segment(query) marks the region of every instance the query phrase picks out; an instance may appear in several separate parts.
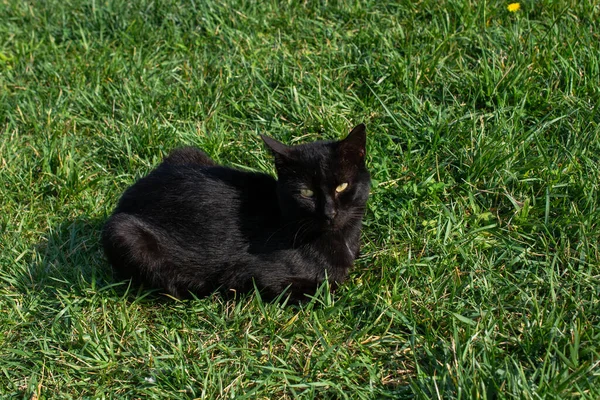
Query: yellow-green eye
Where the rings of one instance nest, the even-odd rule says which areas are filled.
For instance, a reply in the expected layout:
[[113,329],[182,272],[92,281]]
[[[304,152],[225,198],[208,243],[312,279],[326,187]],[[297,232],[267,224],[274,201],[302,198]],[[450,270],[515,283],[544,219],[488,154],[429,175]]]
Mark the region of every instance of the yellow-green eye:
[[304,188],[305,189],[301,189],[300,194],[304,197],[310,198],[311,197],[315,194],[314,193],[312,190]]
[[342,192],[347,189],[348,185],[348,183],[342,183],[336,187],[336,192],[338,193]]

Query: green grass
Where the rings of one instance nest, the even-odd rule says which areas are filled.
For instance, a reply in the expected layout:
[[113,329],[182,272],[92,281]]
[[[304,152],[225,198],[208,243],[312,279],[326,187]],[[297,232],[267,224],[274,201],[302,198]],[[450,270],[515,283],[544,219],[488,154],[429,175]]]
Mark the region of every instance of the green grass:
[[[600,169],[600,6],[594,1],[525,1],[518,13],[508,13],[505,2],[458,1],[323,1],[319,2],[169,1],[2,0],[0,4],[0,391],[5,398],[323,398],[600,399]],[[223,164],[273,172],[272,161],[257,135],[264,132],[288,143],[340,137],[359,121],[368,124],[368,162],[374,181],[363,235],[364,249],[347,283],[333,295],[322,293],[301,309],[263,303],[255,293],[234,301],[217,296],[179,303],[114,281],[99,244],[99,230],[125,188],[153,168],[174,146],[195,144]]]

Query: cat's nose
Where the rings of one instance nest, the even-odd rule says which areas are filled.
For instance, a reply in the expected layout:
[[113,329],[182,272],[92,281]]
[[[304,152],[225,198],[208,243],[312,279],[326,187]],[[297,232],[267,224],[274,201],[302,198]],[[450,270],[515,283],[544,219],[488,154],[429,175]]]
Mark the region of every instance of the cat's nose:
[[325,207],[324,212],[325,218],[329,221],[331,221],[335,218],[337,214],[337,210],[334,209],[336,208],[330,207]]

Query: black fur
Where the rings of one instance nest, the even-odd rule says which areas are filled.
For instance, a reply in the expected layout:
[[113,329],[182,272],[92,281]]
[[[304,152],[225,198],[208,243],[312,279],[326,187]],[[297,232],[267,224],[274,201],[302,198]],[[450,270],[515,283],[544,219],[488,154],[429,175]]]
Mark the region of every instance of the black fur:
[[[245,172],[217,165],[202,151],[189,147],[175,150],[151,173],[137,182],[124,193],[116,209],[104,226],[102,239],[106,255],[118,275],[165,290],[174,297],[183,298],[192,293],[201,297],[217,290],[246,292],[257,286],[265,298],[272,299],[287,289],[293,302],[302,300],[306,294],[312,294],[327,276],[333,289],[344,281],[358,253],[361,224],[370,187],[370,177],[364,163],[366,134],[365,126],[361,123],[342,141],[323,141],[289,147],[267,137],[261,137],[274,153],[278,180],[266,174]],[[347,182],[347,188],[338,194],[335,187]],[[310,197],[308,192],[301,193],[301,189],[310,189],[315,193]]]

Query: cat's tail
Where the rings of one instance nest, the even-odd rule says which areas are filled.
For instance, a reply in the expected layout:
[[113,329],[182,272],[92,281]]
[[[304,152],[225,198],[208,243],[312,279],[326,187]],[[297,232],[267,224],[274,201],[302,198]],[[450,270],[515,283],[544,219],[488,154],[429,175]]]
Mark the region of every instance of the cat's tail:
[[123,279],[133,279],[137,284],[145,281],[159,268],[164,256],[159,239],[156,234],[151,228],[134,216],[126,213],[118,213],[112,215],[105,224],[102,233],[102,241],[105,253],[117,276]]

